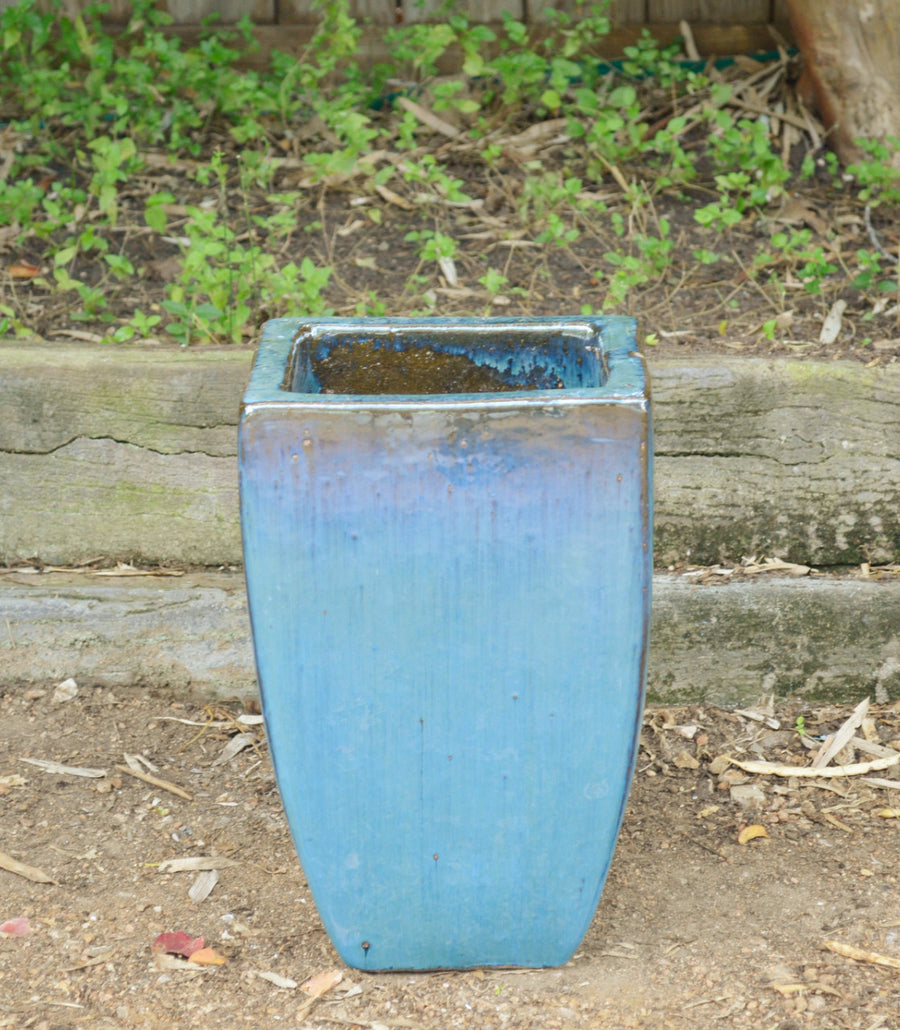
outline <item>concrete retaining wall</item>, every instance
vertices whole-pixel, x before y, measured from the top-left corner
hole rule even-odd
[[[681,576],[655,576],[647,693],[651,701],[673,703],[696,701],[723,704],[751,704],[764,694],[798,695],[807,701],[853,699],[865,696],[885,700],[900,697],[900,581],[760,578],[718,586],[698,586]],[[50,687],[71,675],[82,687],[135,685],[223,697],[253,695],[256,685],[243,576],[236,573],[203,573],[174,578],[145,577],[128,579],[66,574],[0,576],[2,685]]]
[[[0,563],[37,557],[50,564],[79,564],[99,556],[161,564],[214,566],[241,562],[236,469],[236,425],[252,357],[248,349],[159,349],[0,344]],[[702,564],[759,552],[813,565],[832,566],[892,561],[900,556],[900,365],[866,368],[857,363],[710,357],[654,360],[651,354],[656,458],[656,559],[661,566],[685,560]]]

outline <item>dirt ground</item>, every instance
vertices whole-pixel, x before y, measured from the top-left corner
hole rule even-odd
[[[0,829],[0,1027],[51,1029],[70,1027],[275,1026],[389,1028],[694,1028],[700,1026],[785,1030],[814,1026],[884,1030],[900,1029],[900,808],[900,779],[890,757],[900,741],[900,705],[872,706],[849,746],[830,763],[863,765],[856,775],[812,779],[745,772],[724,758],[810,766],[812,748],[847,720],[850,708],[815,709],[783,703],[742,714],[705,707],[647,710],[633,789],[613,866],[593,924],[576,956],[561,969],[364,974],[342,966],[319,921],[286,827],[261,727],[244,704],[214,706],[139,691],[59,688],[1,691]],[[221,964],[204,966],[152,948],[164,931],[203,937]],[[160,862],[213,856],[222,867],[208,897],[200,887],[203,871],[163,872]],[[334,971],[329,988],[314,999],[303,985],[309,977]],[[105,772],[91,777],[32,764],[34,760]],[[164,781],[157,785],[133,776],[131,767]]]

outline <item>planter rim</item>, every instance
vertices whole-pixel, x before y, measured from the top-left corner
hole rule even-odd
[[[267,321],[242,405],[244,412],[260,407],[269,408],[301,404],[323,409],[368,408],[384,411],[432,408],[520,408],[526,406],[573,405],[632,401],[639,406],[645,406],[649,392],[644,358],[634,349],[636,319],[625,316],[530,317],[475,318],[280,318]],[[460,331],[483,334],[532,328],[543,332],[559,331],[582,338],[586,346],[601,346],[610,370],[606,381],[601,387],[525,390],[473,393],[421,394],[329,394],[289,391],[283,385],[297,340],[304,334],[332,334],[358,332],[419,331],[436,334]]]

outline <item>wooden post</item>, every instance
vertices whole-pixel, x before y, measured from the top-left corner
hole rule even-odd
[[[794,33],[804,58],[805,69],[799,85],[800,98],[817,109],[830,133],[830,144],[844,164],[857,160],[863,155],[855,142],[859,138],[884,139],[888,137],[900,138],[900,0],[787,0]],[[895,155],[895,161],[900,168],[900,155]]]

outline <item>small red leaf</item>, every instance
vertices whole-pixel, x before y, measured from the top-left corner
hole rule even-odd
[[[163,952],[182,956],[187,958],[204,947],[204,937],[193,939],[189,934],[181,932],[167,932],[159,935],[153,943],[152,948],[153,952]]]
[[[24,261],[22,262],[16,262],[6,267],[10,276],[15,279],[29,279],[37,277],[40,273],[40,268]]]
[[[29,921],[27,917],[18,917],[6,921],[0,924],[0,934],[10,937],[15,937],[24,936],[30,933],[31,929]]]

